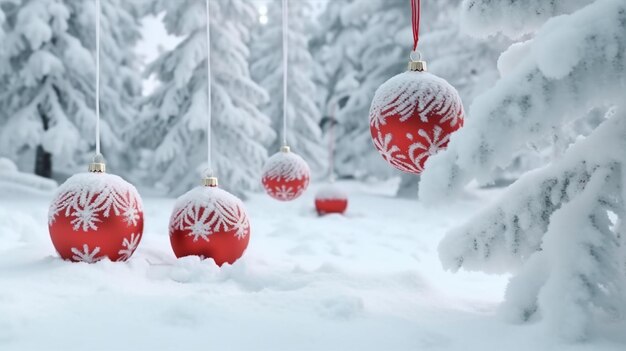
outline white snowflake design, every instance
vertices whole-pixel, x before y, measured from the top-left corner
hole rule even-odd
[[[71,223],[75,231],[81,230],[83,231],[96,230],[103,217],[116,216],[122,216],[128,226],[137,226],[142,206],[140,198],[135,188],[118,176],[107,174],[81,173],[70,178],[61,186],[49,210],[48,220],[49,224],[53,224],[58,215],[62,213],[67,217],[72,217]]]
[[[76,248],[71,248],[71,252],[73,253],[72,259],[79,262],[92,263],[98,262],[104,258],[104,256],[97,257],[96,255],[100,252],[100,247],[96,247],[90,252],[88,245],[84,243],[83,247],[83,251],[80,251]]]
[[[225,191],[218,188],[204,187],[198,187],[190,191],[181,197],[177,202],[174,212],[170,221],[170,234],[174,230],[180,230],[189,231],[188,236],[193,236],[195,242],[201,239],[209,242],[210,236],[219,231],[228,231],[235,230],[234,236],[240,239],[245,238],[249,231],[249,223],[247,215],[240,200]]]
[[[138,246],[142,235],[138,234],[132,233],[130,239],[126,238],[123,239],[122,246],[125,248],[117,252],[120,256],[117,261],[125,261],[129,259],[132,255]]]
[[[379,151],[383,158],[389,162],[392,162],[396,156],[400,157],[404,155],[398,154],[400,150],[398,146],[394,145],[391,145],[392,137],[393,136],[389,133],[383,137],[381,132],[378,130],[376,138],[373,139],[374,144]]]
[[[263,169],[263,179],[281,179],[285,181],[301,180],[301,179],[309,177],[310,171],[308,164],[298,155],[292,152],[278,152],[269,158]]]
[[[287,200],[293,198],[295,194],[293,187],[289,186],[282,185],[279,187],[275,187],[273,190],[272,195],[280,199]]]
[[[397,146],[391,145],[392,137],[389,133],[383,138],[379,131],[374,141],[375,145],[384,159],[402,171],[414,173],[421,173],[423,170],[422,161],[427,158],[434,155],[440,151],[449,140],[450,135],[441,136],[443,131],[441,127],[435,126],[433,130],[433,134],[432,138],[426,131],[422,129],[418,130],[418,135],[422,137],[426,142],[416,142],[410,145],[408,151],[408,157],[402,153]],[[406,137],[410,140],[415,139],[409,132]]]
[[[424,159],[434,155],[449,141],[450,135],[441,136],[443,129],[437,125],[433,130],[433,137],[431,138],[427,133],[427,132],[421,129],[417,133],[426,140],[426,145],[419,142],[415,143],[410,146],[408,151],[410,160],[420,172],[423,170],[421,163]]]
[[[390,79],[378,88],[373,99],[370,110],[370,125],[378,130],[381,125],[385,125],[387,117],[398,115],[403,123],[416,114],[424,122],[428,122],[426,117],[433,112],[443,117],[437,123],[443,124],[449,121],[450,126],[455,126],[462,121],[463,107],[459,95],[453,87],[443,79],[426,72],[405,72]]]

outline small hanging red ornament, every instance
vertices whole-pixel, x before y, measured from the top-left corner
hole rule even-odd
[[[310,170],[308,164],[298,155],[290,151],[289,146],[283,146],[280,151],[269,158],[263,169],[262,183],[267,193],[272,197],[281,201],[290,201],[297,198],[307,189],[310,178]]]
[[[137,247],[142,237],[143,229],[143,213],[141,200],[135,187],[117,176],[104,173],[105,165],[101,160],[97,160],[89,166],[90,172],[77,174],[69,178],[58,190],[50,207],[48,220],[50,236],[55,249],[63,259],[79,262],[93,263],[105,258],[115,261],[127,261]]]
[[[413,18],[414,47],[407,71],[389,79],[377,89],[370,110],[370,130],[374,145],[385,160],[399,170],[416,174],[421,173],[428,158],[447,146],[451,134],[462,127],[464,118],[463,106],[458,92],[445,80],[427,72],[426,62],[421,60],[421,55],[416,51],[419,38],[419,21],[420,1],[412,0]]]
[[[329,184],[319,189],[315,197],[315,204],[317,212],[321,215],[328,214],[342,214],[346,211],[348,204],[348,197],[346,193],[333,184]]]
[[[226,263],[232,264],[242,256],[248,245],[250,235],[250,226],[247,214],[241,201],[233,195],[217,187],[217,177],[208,177],[203,180],[203,186],[197,187],[178,198],[171,217],[169,226],[170,240],[174,253],[178,258],[186,256],[195,255],[204,258],[212,258],[219,267]]]
[[[283,129],[282,133],[283,141],[283,145],[280,151],[269,158],[263,169],[262,183],[267,193],[272,197],[281,201],[290,201],[296,199],[305,191],[308,186],[310,177],[310,170],[308,164],[299,155],[292,153],[287,145],[287,135],[288,89],[287,85],[288,77],[288,0],[282,0],[282,34],[283,56],[282,60],[283,68]]]

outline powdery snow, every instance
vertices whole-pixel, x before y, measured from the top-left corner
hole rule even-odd
[[[268,159],[263,169],[263,177],[269,179],[274,179],[281,178],[285,181],[301,180],[304,177],[308,177],[310,174],[310,170],[308,165],[304,159],[294,152],[283,152],[281,151],[276,153]]]
[[[407,71],[391,78],[377,89],[370,108],[370,125],[378,127],[379,124],[384,124],[388,116],[400,115],[400,121],[405,121],[414,115],[414,111],[418,109],[420,118],[423,122],[427,122],[426,118],[433,110],[443,117],[438,121],[442,124],[449,121],[451,126],[456,126],[462,116],[463,106],[457,91],[448,82],[441,78],[427,72],[417,72]]]
[[[7,196],[0,193],[0,349],[4,351],[20,350],[82,350],[86,348],[108,350],[360,350],[538,350],[623,350],[626,339],[623,335],[624,323],[599,329],[595,338],[584,344],[564,344],[555,336],[532,324],[521,326],[504,323],[494,312],[502,298],[507,277],[464,272],[454,274],[443,272],[435,248],[447,229],[465,220],[500,191],[476,191],[455,203],[441,208],[429,208],[414,200],[401,200],[391,197],[396,187],[390,183],[357,184],[340,182],[336,185],[350,193],[351,205],[347,216],[316,216],[313,203],[316,186],[291,203],[276,202],[263,194],[253,194],[245,204],[253,226],[250,245],[241,260],[232,266],[224,265],[220,270],[211,260],[201,261],[193,257],[175,260],[169,244],[168,221],[175,202],[171,199],[144,198],[145,227],[143,239],[133,257],[126,263],[114,263],[104,260],[93,264],[64,262],[58,258],[47,234],[47,209],[52,196]]]
[[[334,184],[328,184],[320,187],[315,196],[316,199],[322,200],[343,199],[347,199],[348,195],[345,190],[343,190],[339,185],[332,183]]]

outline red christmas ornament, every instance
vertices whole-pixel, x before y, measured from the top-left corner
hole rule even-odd
[[[267,193],[272,197],[281,201],[290,201],[296,199],[305,191],[308,186],[310,177],[310,170],[308,164],[298,155],[291,152],[288,146],[283,146],[280,151],[268,159],[263,171],[262,183]]]
[[[318,214],[322,215],[335,213],[339,214],[343,214],[346,210],[348,205],[348,198],[346,193],[339,189],[335,185],[331,184],[324,187],[319,190],[315,197],[315,204]]]
[[[174,253],[178,258],[193,255],[205,258],[212,258],[219,267],[226,263],[232,264],[242,256],[249,243],[250,226],[247,214],[241,201],[233,195],[217,187],[217,178],[210,177],[204,179],[204,186],[197,187],[178,198],[169,225],[170,240]]]
[[[63,259],[78,262],[93,263],[105,258],[115,261],[125,261],[129,259],[137,247],[141,239],[143,231],[143,213],[141,200],[135,187],[128,183],[118,176],[104,173],[104,164],[96,163],[89,166],[92,172],[77,174],[69,178],[59,189],[49,209],[49,230],[52,242],[56,250]]]
[[[450,84],[443,79],[426,72],[426,64],[422,61],[412,61],[408,64],[410,70],[393,77],[380,86],[376,92],[370,110],[370,131],[375,146],[386,161],[399,170],[416,174],[421,173],[428,158],[447,146],[451,133],[462,127],[464,116],[463,106],[458,93]]]

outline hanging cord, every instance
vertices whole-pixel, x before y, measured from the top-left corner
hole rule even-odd
[[[283,49],[283,146],[287,146],[287,112],[288,86],[287,88],[288,80],[288,0],[282,0],[282,18]]]
[[[335,181],[334,170],[334,147],[335,149],[334,129],[336,122],[336,108],[337,102],[334,98],[330,107],[330,114],[331,120],[330,118],[329,139],[329,180],[331,184]]]
[[[208,176],[211,177],[213,176],[212,162],[212,135],[211,131],[212,117],[212,106],[211,71],[211,60],[210,19],[210,15],[209,0],[206,0],[206,36],[207,58],[207,127],[207,149],[208,157],[207,155],[208,169]]]
[[[413,45],[413,52],[417,51],[418,44],[419,40],[420,18],[421,14],[421,0],[411,0],[412,14],[412,29],[414,42]]]
[[[96,78],[95,99],[96,121],[96,158],[102,157],[100,149],[100,15],[101,9],[100,0],[96,0],[96,66]]]

